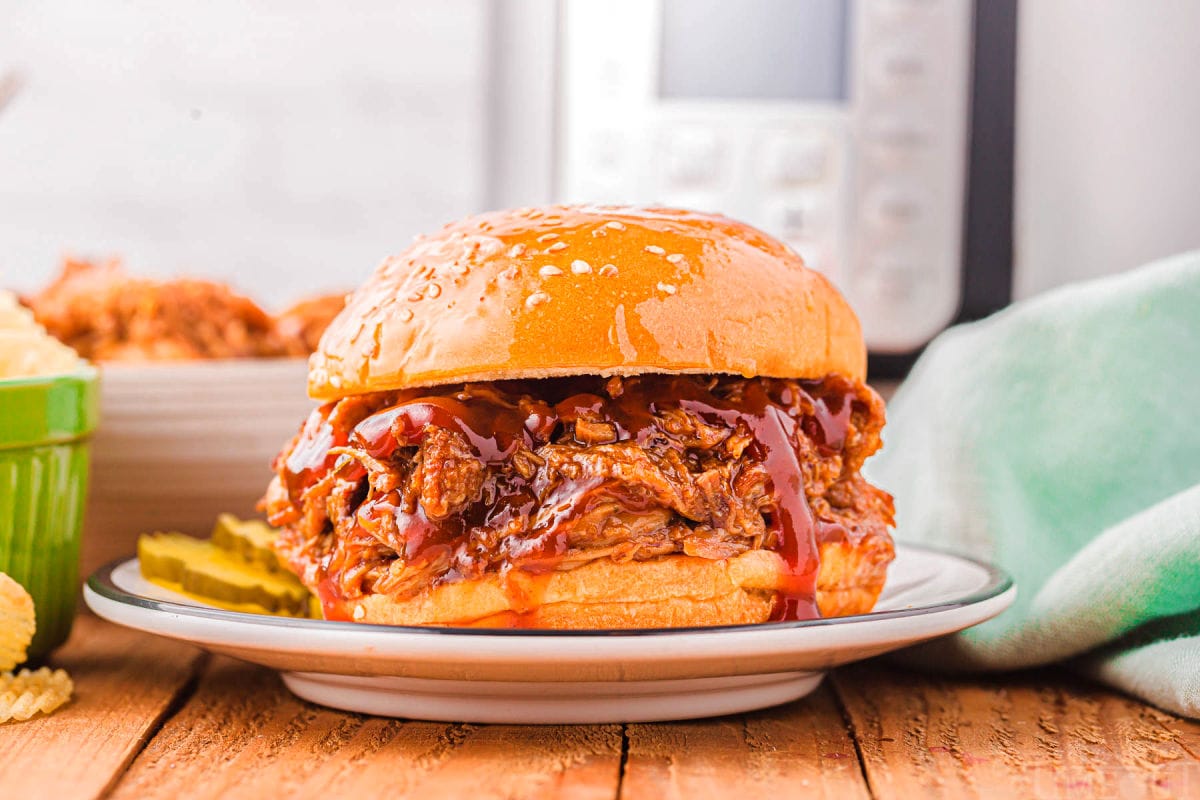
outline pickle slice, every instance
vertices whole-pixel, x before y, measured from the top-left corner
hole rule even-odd
[[[268,572],[258,564],[251,564],[207,541],[174,532],[141,535],[138,545],[138,556],[144,578],[174,591],[181,591],[207,603],[237,610],[301,617],[309,616],[310,592],[290,573]]]
[[[288,574],[281,564],[272,546],[278,532],[262,520],[241,520],[231,514],[222,513],[218,517],[212,533],[212,544],[249,564],[261,567],[273,573]]]
[[[208,557],[212,548],[210,543],[176,532],[139,535],[137,551],[142,575],[148,579],[157,579],[178,584],[182,582],[183,574],[188,563]]]
[[[234,604],[256,604],[271,613],[305,617],[308,611],[308,590],[296,580],[256,571],[217,550],[210,559],[190,565],[185,569],[181,583],[183,589],[191,594]]]

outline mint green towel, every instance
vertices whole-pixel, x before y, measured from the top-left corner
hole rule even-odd
[[[907,660],[932,667],[1003,670],[1066,660],[1084,672],[1171,711],[1200,718],[1200,250],[1165,260],[1126,274],[1060,289],[1018,304],[986,320],[948,330],[931,344],[891,403],[883,450],[868,465],[869,478],[896,495],[898,540],[931,544],[997,563],[1010,572],[1019,586],[1017,603],[1000,617],[963,633],[906,652]]]

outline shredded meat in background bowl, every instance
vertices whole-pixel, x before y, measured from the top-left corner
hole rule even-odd
[[[118,262],[94,263],[67,259],[59,276],[41,291],[25,299],[37,319],[54,337],[73,348],[80,356],[90,360],[134,362],[305,356],[313,351],[323,331],[344,305],[344,293],[311,298],[274,317],[253,301],[218,282],[188,278],[160,280],[128,275]]]
[[[346,296],[343,292],[305,298],[276,316],[275,321],[277,331],[289,353],[295,355],[307,356],[317,349],[320,339],[324,331],[345,306]]]
[[[377,592],[404,599],[434,584],[515,568],[538,572],[568,569],[603,557],[624,563],[678,553],[718,560],[756,549],[786,549],[784,515],[795,504],[775,482],[788,471],[771,473],[772,460],[786,456],[799,472],[812,531],[818,541],[887,537],[893,514],[891,496],[866,482],[858,472],[865,459],[878,449],[884,420],[883,401],[866,385],[834,375],[816,382],[721,376],[646,376],[630,378],[586,378],[474,384],[352,396],[317,409],[275,460],[276,477],[263,500],[272,523],[283,528],[276,549],[309,586],[322,586],[346,600]],[[745,409],[754,409],[771,427],[756,432]],[[766,441],[771,430],[786,433],[786,440]]]

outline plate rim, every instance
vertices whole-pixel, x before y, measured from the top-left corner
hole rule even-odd
[[[982,569],[987,577],[983,586],[963,596],[945,602],[839,617],[825,617],[816,619],[727,625],[662,628],[567,630],[556,629],[394,625],[362,622],[308,619],[258,614],[156,599],[130,593],[116,586],[111,576],[116,569],[136,559],[136,555],[116,559],[99,568],[88,577],[85,586],[104,600],[145,610],[190,617],[236,625],[263,625],[314,632],[354,632],[394,636],[460,636],[481,638],[586,639],[590,638],[621,639],[680,636],[701,633],[765,632],[843,626],[930,615],[968,607],[995,599],[1016,588],[1012,577],[1002,568],[973,557],[941,548],[896,541],[896,547],[961,560]]]

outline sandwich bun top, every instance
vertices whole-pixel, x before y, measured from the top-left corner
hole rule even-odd
[[[715,373],[813,379],[836,373],[861,380],[865,377],[866,351],[857,316],[825,277],[806,268],[794,251],[757,229],[722,216],[672,209],[615,207],[553,206],[490,213],[454,222],[383,262],[327,329],[310,361],[308,388],[313,399],[328,400],[359,393],[463,382],[579,375],[628,375],[644,373]]]

